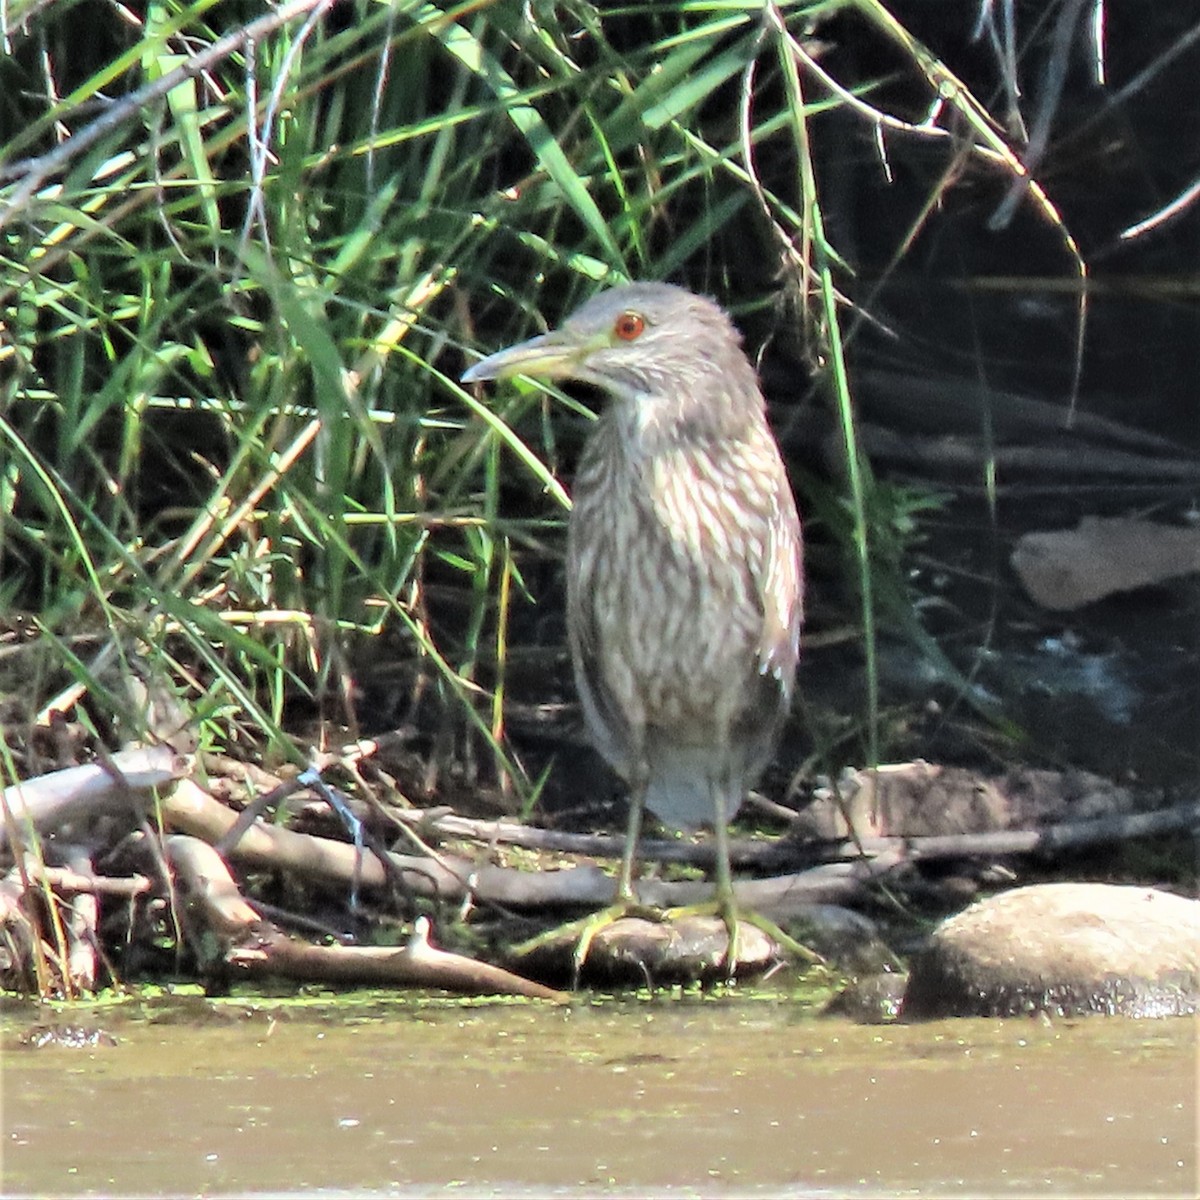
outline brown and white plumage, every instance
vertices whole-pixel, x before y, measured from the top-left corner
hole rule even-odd
[[[591,435],[575,479],[568,554],[568,620],[578,688],[591,736],[608,761],[631,783],[645,770],[645,805],[667,825],[686,829],[715,819],[713,789],[721,792],[727,822],[768,760],[790,698],[797,656],[802,602],[799,521],[782,461],[768,426],[755,374],[726,315],[714,303],[667,285],[637,285],[604,293],[569,320],[565,329],[606,329],[627,312],[641,316],[647,328],[636,341],[590,355],[589,374],[616,367],[604,385],[614,398]],[[643,356],[643,370],[620,363],[634,350]]]
[[[568,627],[577,684],[589,734],[602,755],[630,783],[630,843],[636,840],[642,802],[668,825],[688,829],[710,820],[718,831],[718,858],[725,843],[724,828],[771,755],[791,697],[802,617],[802,533],[785,468],[768,425],[756,375],[728,316],[713,302],[670,284],[643,283],[609,289],[586,303],[556,330],[487,358],[463,376],[468,381],[516,375],[576,379],[599,386],[611,397],[587,442],[574,483],[568,552]],[[626,889],[634,845],[629,844],[622,882]],[[728,886],[727,850],[718,880]]]

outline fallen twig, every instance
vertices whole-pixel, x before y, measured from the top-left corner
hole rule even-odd
[[[130,898],[148,893],[155,886],[148,877],[140,874],[118,877],[105,876],[66,867],[46,866],[29,858],[25,863],[26,876],[31,883],[44,883],[59,895],[88,894]],[[14,871],[9,878],[19,881],[19,876]]]
[[[428,942],[428,919],[420,918],[405,948],[314,945],[293,939],[262,918],[244,898],[217,851],[194,836],[173,835],[166,839],[166,853],[179,878],[193,918],[234,943],[225,953],[222,961],[245,977],[271,977],[335,984],[356,983],[432,987],[468,994],[509,994],[564,1001],[565,996],[503,969],[433,948]]]
[[[863,850],[877,854],[906,843],[909,857],[916,860],[990,856],[1012,854],[1043,854],[1062,849],[1156,835],[1187,829],[1200,829],[1200,800],[1192,800],[1166,808],[1143,813],[1109,815],[1090,820],[1058,823],[1035,829],[1005,830],[974,834],[931,836],[910,839],[892,838],[863,839]]]
[[[538,872],[481,864],[447,855],[437,860],[391,853],[387,858],[414,894],[454,901],[470,896],[477,901],[521,910],[600,907],[613,900],[614,878],[593,865]],[[350,844],[256,823],[247,830],[229,853],[232,860],[251,866],[288,870],[312,878],[349,884],[354,876],[356,853]],[[739,902],[767,912],[786,912],[789,905],[841,902],[860,893],[870,878],[891,867],[890,855],[871,861],[828,863],[800,873],[773,879],[742,881],[735,884]],[[182,780],[161,803],[164,819],[175,829],[217,844],[237,817],[191,780]],[[669,907],[705,902],[713,897],[713,885],[703,882],[642,880],[638,885],[639,896],[645,904]],[[361,861],[361,884],[367,888],[382,888],[388,879],[381,863],[372,855]]]
[[[68,945],[67,960],[65,966],[71,989],[90,992],[95,989],[98,972],[98,950],[99,900],[94,892],[81,891],[76,893],[69,902],[64,924]],[[68,866],[78,876],[88,876],[93,873],[90,855],[83,847],[71,847],[67,855]]]
[[[184,898],[192,915],[203,925],[228,938],[244,936],[266,925],[256,910],[243,898],[224,861],[215,849],[203,840],[186,835],[171,835],[164,840],[164,852],[179,881]]]
[[[208,47],[191,55],[178,66],[107,106],[100,115],[71,136],[57,143],[53,149],[37,157],[6,164],[0,174],[1,179],[20,179],[0,213],[0,230],[18,216],[47,181],[63,171],[98,141],[131,117],[139,116],[152,102],[166,96],[179,85],[198,76],[219,62],[328,0],[293,0],[281,7],[218,40]]]
[[[506,845],[546,852],[619,859],[624,850],[625,834],[580,834],[531,826],[508,820],[479,820],[446,813],[432,817],[421,810],[389,810],[389,815],[403,825],[434,832],[443,837],[457,837],[491,845]],[[648,838],[639,841],[639,854],[643,860],[711,867],[715,864],[715,848],[710,842],[679,839],[672,840]],[[783,838],[739,838],[730,841],[730,860],[732,865],[766,869],[794,857],[795,843]]]
[[[417,920],[412,938],[404,948],[376,947],[319,946],[293,940],[276,931],[253,946],[236,946],[227,957],[227,963],[247,977],[273,976],[313,982],[416,986],[438,988],[462,994],[511,994],[566,1003],[568,996],[498,967],[437,949],[428,943],[429,922],[423,917]]]

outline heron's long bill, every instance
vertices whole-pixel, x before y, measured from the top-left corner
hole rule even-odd
[[[580,364],[596,347],[592,341],[581,341],[566,334],[562,331],[555,330],[499,351],[483,359],[467,370],[462,376],[462,382],[469,383],[504,379],[519,375],[545,379],[568,378],[575,374]]]

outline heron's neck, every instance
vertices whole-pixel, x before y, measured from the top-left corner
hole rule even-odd
[[[603,419],[608,420],[626,455],[632,459],[654,458],[664,453],[703,447],[718,441],[728,443],[746,439],[763,419],[762,401],[755,388],[752,398],[719,394],[706,396],[689,393],[643,392],[613,395]]]

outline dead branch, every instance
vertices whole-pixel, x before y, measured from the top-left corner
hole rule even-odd
[[[69,901],[64,926],[68,946],[66,972],[71,988],[89,992],[95,989],[98,974],[99,918],[99,900],[95,893],[83,891],[75,894]],[[71,847],[66,857],[69,869],[81,876],[93,875],[93,864],[87,851],[81,847]]]
[[[1045,854],[1064,849],[1164,834],[1187,829],[1200,830],[1200,800],[1192,800],[1167,808],[1144,813],[1110,815],[1086,821],[1056,823],[1039,829],[994,831],[985,833],[919,837],[910,839],[894,838],[863,839],[862,848],[869,853],[882,853],[907,845],[908,856],[914,861],[952,858],[991,857],[1005,855]]]
[[[176,834],[165,838],[164,851],[167,860],[175,872],[190,910],[200,923],[227,938],[244,936],[266,925],[256,910],[245,900],[221,857],[207,842],[195,837]]]
[[[731,863],[761,869],[798,868],[853,859],[864,853],[872,857],[900,853],[912,861],[1028,854],[1164,834],[1192,827],[1200,820],[1200,801],[1190,801],[1145,813],[1114,813],[1087,820],[1053,821],[1030,828],[932,835],[863,836],[857,841],[836,837],[734,839],[731,843]],[[624,836],[575,834],[526,826],[515,822],[474,820],[450,814],[422,823],[442,835],[553,852],[618,859],[624,847]],[[711,867],[715,859],[711,842],[650,840],[639,844],[641,860]],[[422,825],[420,811],[392,813],[402,822]],[[922,763],[900,765],[935,771],[939,780],[946,773]],[[1101,795],[1096,802],[1116,803]],[[978,778],[967,771],[964,776]]]
[[[890,847],[871,857],[857,857],[852,861],[826,863],[792,874],[759,879],[739,880],[733,884],[738,907],[781,922],[803,917],[814,905],[841,904],[866,898],[874,885],[907,860],[903,848]],[[651,907],[665,909],[708,903],[714,898],[713,884],[703,881],[664,882],[655,880],[640,880],[635,887],[639,901]],[[611,879],[609,893],[601,903],[611,901]]]
[[[414,894],[456,901],[470,895],[475,901],[524,910],[547,908],[598,908],[612,901],[614,878],[594,866],[578,866],[555,871],[533,872],[472,862],[447,855],[438,860],[390,853],[389,861]],[[288,870],[309,878],[348,885],[354,876],[356,852],[349,843],[298,833],[280,827],[257,824],[248,828],[229,854],[234,861],[250,866]],[[765,911],[786,912],[789,905],[842,902],[861,893],[869,877],[890,868],[890,861],[829,863],[801,873],[770,880],[743,881],[735,885],[740,902]],[[191,780],[183,780],[161,803],[164,819],[174,828],[214,844],[220,841],[237,817]],[[712,900],[712,885],[702,882],[668,882],[645,880],[638,885],[639,896],[645,904],[668,908]],[[367,855],[360,864],[360,880],[363,887],[379,889],[386,885],[386,872],[374,855]]]
[[[131,898],[149,893],[154,885],[148,877],[138,874],[121,877],[109,877],[63,867],[45,866],[31,859],[26,859],[26,876],[31,883],[43,883],[57,893],[66,896],[77,894],[107,895],[120,898]],[[9,878],[20,879],[15,872]]]
[[[182,778],[190,769],[190,759],[167,745],[127,749],[113,754],[108,762],[68,768],[14,784],[3,790],[3,819],[0,823],[0,847],[5,845],[14,827],[31,826],[40,833],[74,820],[104,812],[120,811],[129,805],[129,793],[147,791]]]
[[[356,850],[351,844],[304,834],[260,822],[249,826],[229,849],[230,859],[249,866],[287,870],[312,879],[349,884],[358,868],[363,886],[378,889],[387,885],[387,873],[374,854],[367,854],[356,865]],[[212,845],[220,844],[237,822],[237,816],[191,780],[182,780],[162,802],[161,810],[165,821],[175,830],[193,835]],[[460,899],[467,893],[475,867],[463,859],[445,859],[446,867],[427,859],[390,854],[391,866],[403,875],[405,885],[418,895]]]
[[[221,856],[208,844],[195,837],[177,834],[166,838],[166,854],[179,879],[193,917],[226,939],[237,942],[224,954],[224,962],[245,977],[271,977],[332,984],[366,984],[435,987],[464,994],[511,994],[558,1000],[565,997],[507,971],[433,948],[428,941],[428,920],[421,918],[407,947],[316,946],[289,938],[245,901]]]
[[[1017,393],[965,386],[959,378],[932,379],[893,371],[868,369],[859,373],[866,420],[880,422],[883,427],[931,437],[949,436],[977,437],[985,419],[990,420],[994,438],[1004,444],[1042,445],[1068,439],[1073,447],[1113,447],[1144,456],[1148,460],[1169,461],[1168,470],[1193,478],[1200,464],[1189,448],[1165,437],[1112,418],[1081,410],[1069,414],[1059,402],[1042,400]],[[978,278],[970,286],[981,286]]]
[[[193,79],[250,43],[260,41],[279,27],[319,6],[328,0],[294,0],[222,38],[205,49],[194,54],[178,66],[106,107],[100,116],[43,155],[5,165],[0,177],[20,179],[0,215],[0,230],[21,213],[45,182],[61,172],[101,138],[189,79]]]
[[[283,976],[289,979],[334,984],[363,984],[436,988],[463,994],[511,994],[565,1003],[569,997],[506,970],[434,948],[428,941],[429,920],[419,917],[411,941],[403,948],[322,946],[295,941],[276,931],[255,945],[235,947],[226,960],[245,977]]]
[[[442,810],[437,816],[422,810],[389,810],[387,814],[403,825],[417,827],[426,837],[431,831],[442,837],[456,837],[491,845],[506,845],[546,852],[613,859],[620,859],[625,843],[624,834],[580,834],[531,826],[508,820],[484,820],[462,817]],[[710,842],[681,839],[670,840],[647,838],[638,843],[642,860],[712,867],[715,862],[715,849]],[[730,860],[732,865],[765,868],[788,856],[789,844],[785,839],[743,838],[730,841]]]
[[[1097,484],[1115,479],[1127,479],[1141,483],[1194,485],[1200,477],[1200,463],[1189,458],[1163,459],[1097,446],[1047,446],[1009,445],[988,450],[989,456],[1007,474],[1026,474],[1053,479],[1056,486],[1067,480],[1091,479]],[[902,434],[875,424],[863,424],[860,439],[873,458],[909,469],[933,473],[978,471],[983,450],[977,439],[956,435],[922,436],[906,431]]]

